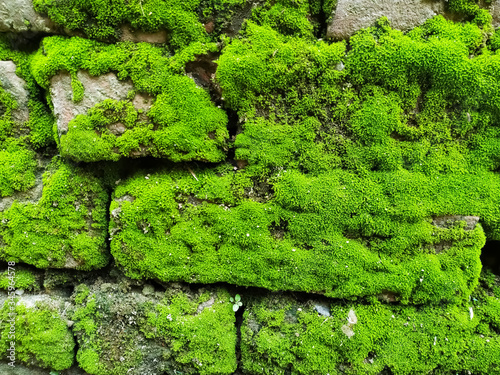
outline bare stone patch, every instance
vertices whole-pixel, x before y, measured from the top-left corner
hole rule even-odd
[[[360,29],[372,26],[377,19],[384,16],[388,18],[393,28],[406,31],[423,24],[426,20],[444,12],[444,1],[412,0],[339,0],[337,6],[334,17],[328,26],[327,37],[335,39],[347,39]]]
[[[474,229],[479,221],[480,218],[477,216],[473,216],[451,215],[444,215],[446,216],[441,216],[434,218],[432,224],[440,228],[449,228],[454,225],[455,222],[460,221],[465,221],[466,225],[465,230],[469,231]]]
[[[77,72],[77,77],[84,87],[84,92],[83,99],[77,103],[72,100],[71,77],[68,72],[62,72],[51,78],[50,91],[52,101],[54,108],[54,114],[57,120],[58,134],[61,135],[67,133],[68,129],[68,123],[79,114],[86,114],[88,110],[97,104],[107,99],[122,100],[126,99],[129,91],[133,90],[134,86],[130,81],[119,81],[117,77],[114,73],[109,73],[101,75],[97,77],[92,76],[87,72],[82,70]]]
[[[10,61],[0,61],[0,86],[6,91],[13,96],[17,103],[17,108],[12,111],[12,118],[14,122],[21,124],[29,120],[28,102],[29,94],[25,87],[26,83],[24,80],[16,75],[16,66],[14,62],[9,60]]]
[[[33,32],[52,33],[56,33],[58,29],[54,22],[34,11],[32,0],[4,0],[0,2],[0,32],[16,32],[16,33],[29,31]]]
[[[161,30],[156,32],[150,33],[142,31],[137,30],[133,30],[127,26],[122,26],[121,30],[121,34],[120,41],[128,41],[137,43],[142,42],[158,44],[162,44],[167,42],[167,38],[168,36],[166,30]]]

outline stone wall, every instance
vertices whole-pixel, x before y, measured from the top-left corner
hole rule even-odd
[[[500,38],[499,1],[450,0],[374,1],[171,0],[149,1],[4,0],[0,2],[0,353],[0,373],[26,375],[301,374],[500,374],[500,179]]]

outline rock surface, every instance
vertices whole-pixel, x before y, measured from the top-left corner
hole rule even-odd
[[[77,102],[73,101],[73,92],[71,84],[72,78],[68,73],[61,73],[52,77],[50,88],[51,97],[54,108],[54,114],[57,121],[58,135],[66,134],[68,130],[68,123],[79,114],[86,114],[88,110],[106,99],[121,100],[126,99],[128,92],[134,88],[133,84],[129,81],[119,81],[115,74],[111,73],[104,74],[97,77],[91,76],[85,71],[77,71],[77,77],[84,89],[83,99]]]
[[[493,27],[496,28],[500,27],[500,0],[494,0],[491,5],[490,12],[492,15],[493,20],[492,21]]]
[[[433,225],[434,225],[440,228],[449,228],[453,226],[455,222],[464,221],[466,222],[465,230],[469,231],[474,229],[479,221],[480,218],[477,216],[473,216],[451,215],[437,217],[433,219]]]
[[[76,299],[84,301],[76,308],[74,329],[79,345],[78,357],[82,369],[95,374],[95,369],[99,367],[99,375],[127,374],[132,375],[142,375],[187,373],[228,374],[236,369],[234,316],[227,291],[220,290],[193,290],[172,283],[165,292],[152,292],[146,296],[129,287],[124,279],[122,283],[98,282],[89,287],[84,284],[77,287]],[[121,348],[111,352],[108,348]],[[93,328],[89,330],[89,323]]]
[[[12,111],[12,120],[17,123],[21,124],[29,120],[28,100],[29,94],[25,87],[26,82],[21,78],[16,75],[16,64],[12,61],[0,61],[0,86],[10,94],[12,95],[17,102],[17,108]]]
[[[414,0],[339,0],[336,8],[334,17],[328,26],[327,37],[335,39],[347,39],[360,29],[372,26],[377,19],[384,16],[388,18],[393,28],[405,31],[409,30],[424,23],[426,20],[444,12],[444,2],[440,1]]]
[[[55,33],[57,29],[56,25],[47,18],[35,12],[33,5],[32,0],[2,0],[0,3],[0,32],[16,32],[16,33],[29,31],[34,32],[51,33]]]

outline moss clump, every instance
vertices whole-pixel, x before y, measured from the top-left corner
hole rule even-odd
[[[60,147],[62,155],[80,161],[116,160],[124,156],[151,155],[155,157],[165,157],[175,161],[198,160],[214,162],[221,161],[225,156],[225,142],[228,136],[226,125],[228,116],[211,102],[208,93],[197,86],[189,77],[180,74],[186,62],[194,60],[196,55],[213,50],[214,44],[194,44],[172,57],[165,57],[165,50],[146,44],[119,43],[114,45],[106,45],[84,39],[52,37],[44,39],[44,54],[40,51],[34,59],[32,68],[39,83],[48,88],[50,78],[61,70],[70,71],[73,81],[77,80],[77,72],[83,69],[96,76],[115,70],[120,80],[131,79],[138,93],[144,93],[154,98],[154,102],[149,110],[134,107],[132,94],[130,99],[121,101],[106,100],[98,104],[85,115],[78,116],[69,123],[67,133],[61,136]],[[111,129],[118,124],[123,130],[118,134]]]
[[[15,285],[15,289],[21,289],[27,291],[36,290],[40,290],[40,279],[39,275],[28,269],[19,268],[14,271],[14,277],[12,277],[13,273],[7,270],[1,273],[0,274],[0,289],[8,289],[10,285]]]
[[[217,75],[227,106],[239,112],[242,131],[236,136],[236,159],[248,161],[250,170],[265,174],[269,169],[298,168],[303,172],[315,174],[338,168],[364,173],[375,170],[394,171],[404,169],[430,174],[434,172],[492,170],[498,169],[498,129],[495,125],[499,117],[497,77],[499,58],[483,46],[488,34],[477,25],[452,23],[439,16],[406,34],[392,29],[384,19],[375,27],[360,31],[350,39],[350,51],[346,55],[343,43],[331,44],[284,36],[267,27],[248,23],[246,38],[232,41],[224,49],[219,61]]]
[[[235,39],[224,49],[219,61],[219,66],[217,72],[217,78],[223,90],[223,95],[225,100],[231,108],[239,111],[242,116],[254,116],[264,112],[264,114],[272,113],[279,119],[290,117],[294,118],[314,110],[315,102],[325,96],[325,92],[315,92],[318,85],[322,87],[334,85],[339,78],[340,72],[334,68],[345,52],[345,43],[328,44],[321,41],[312,42],[302,38],[282,35],[268,26],[260,26],[249,21],[246,31],[247,37],[243,39]],[[271,105],[277,106],[274,111],[270,109]],[[306,99],[307,94],[312,96]]]
[[[280,0],[278,1],[266,1],[259,7],[255,7],[252,12],[252,16],[251,20],[261,25],[264,25],[277,31],[284,35],[291,35],[306,39],[315,39],[315,35],[319,34],[319,30],[320,26],[318,17],[322,10],[321,1],[293,0]]]
[[[229,171],[222,166],[215,169],[184,169],[148,174],[140,173],[117,187],[111,207],[111,251],[116,261],[131,277],[206,283],[223,282],[263,287],[273,290],[297,290],[321,293],[334,297],[353,298],[378,295],[391,290],[401,302],[426,303],[445,300],[456,302],[466,299],[476,284],[480,269],[479,253],[485,239],[481,226],[467,229],[459,217],[451,220],[456,223],[445,229],[433,225],[433,217],[455,214],[484,216],[485,223],[493,227],[498,213],[490,208],[497,205],[499,187],[493,174],[476,176],[442,175],[431,178],[406,172],[391,174],[374,173],[364,177],[339,170],[313,177],[293,171],[282,171],[266,183],[260,183],[243,172]],[[491,196],[490,204],[479,197]]]
[[[122,0],[114,1],[90,0],[83,1],[71,0],[56,1],[48,0],[35,0],[34,5],[37,12],[47,14],[52,21],[72,31],[80,31],[90,38],[111,41],[119,40],[123,33],[121,26],[125,24],[129,25],[135,30],[150,32],[165,30],[169,36],[167,43],[173,50],[179,50],[194,42],[214,41],[227,34],[233,36],[237,33],[247,19],[274,28],[284,34],[312,39],[323,32],[321,21],[324,14],[330,14],[334,5],[332,1],[323,2],[318,0],[309,1],[305,0],[294,1],[288,0],[270,1],[270,0],[254,2],[247,0],[158,0],[152,1],[142,0],[126,1]]]
[[[148,326],[146,336],[154,337],[163,341],[171,348],[173,358],[183,372],[190,374],[232,374],[236,368],[236,338],[235,319],[228,293],[222,289],[218,289],[216,295],[206,292],[201,294],[196,298],[189,298],[185,293],[175,293],[154,307],[156,311],[148,314]]]
[[[103,40],[117,40],[120,36],[120,25],[129,24],[135,29],[152,32],[164,29],[169,35],[169,44],[175,49],[182,48],[193,42],[202,41],[207,41],[207,35],[196,14],[196,8],[199,4],[199,0],[156,0],[152,1],[140,0],[127,1],[123,0],[112,1],[102,0],[88,0],[84,1],[70,0],[59,1],[45,0],[34,0],[34,8],[38,12],[47,14],[51,20],[71,30],[83,31],[88,37]]]
[[[74,358],[74,341],[73,336],[66,323],[61,317],[57,311],[52,308],[41,305],[29,309],[19,302],[12,311],[8,299],[0,311],[2,326],[0,342],[0,350],[5,354],[11,346],[11,342],[15,342],[15,362],[19,361],[28,365],[57,370],[65,370],[72,366]],[[15,319],[15,337],[13,339],[10,320]]]
[[[30,65],[33,54],[12,49],[6,39],[0,35],[0,60],[12,60],[17,67],[16,74],[25,81],[25,88],[28,93],[28,102],[29,118],[27,122],[22,124],[14,121],[12,117],[12,111],[18,109],[19,105],[14,97],[5,90],[0,83],[0,141],[5,141],[8,137],[20,138],[31,147],[36,149],[54,144],[54,140],[52,134],[52,128],[54,123],[54,119],[46,105],[42,99],[42,92],[36,82],[30,70]]]
[[[187,374],[231,374],[236,368],[235,348],[236,336],[234,325],[234,317],[227,292],[220,290],[213,292],[194,291],[169,288],[162,298],[158,299],[158,292],[153,296],[146,297],[140,294],[122,293],[116,284],[103,284],[100,289],[86,287],[82,285],[78,287],[75,302],[79,305],[73,317],[75,324],[74,328],[80,347],[76,357],[80,365],[88,373],[98,375],[141,374],[152,372],[182,373]]]
[[[3,148],[0,148],[0,197],[4,197],[12,195],[15,191],[25,191],[35,185],[35,174],[37,165],[34,152],[27,148],[19,141],[12,138],[2,143]]]
[[[289,371],[296,374],[334,374],[339,372],[353,374],[378,374],[387,371],[394,374],[452,374],[468,371],[477,374],[497,374],[500,369],[500,337],[498,333],[498,315],[492,319],[493,305],[498,309],[500,301],[497,297],[489,297],[485,300],[467,304],[436,306],[405,307],[373,303],[369,305],[317,302],[299,303],[295,300],[273,296],[267,296],[247,304],[242,329],[242,369],[244,373],[278,374]]]
[[[478,25],[484,26],[488,26],[491,24],[492,18],[491,14],[489,13],[487,9],[481,9],[479,5],[477,0],[450,0],[448,3],[449,10],[456,12],[463,15],[469,19],[474,23]],[[485,3],[491,3],[491,0],[486,0]]]
[[[2,258],[34,265],[40,268],[75,268],[87,270],[103,267],[108,261],[105,244],[107,235],[106,230],[107,223],[106,212],[108,197],[101,183],[82,169],[65,163],[56,157],[48,167],[43,178],[43,191],[39,202],[14,202],[11,207],[0,213],[0,235],[1,241],[0,254]]]

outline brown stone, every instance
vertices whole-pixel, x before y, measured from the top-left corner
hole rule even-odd
[[[121,34],[120,41],[128,41],[137,43],[142,42],[158,44],[166,43],[168,36],[166,30],[161,30],[156,32],[150,33],[142,31],[129,29],[131,28],[127,26],[122,26],[121,30]]]

